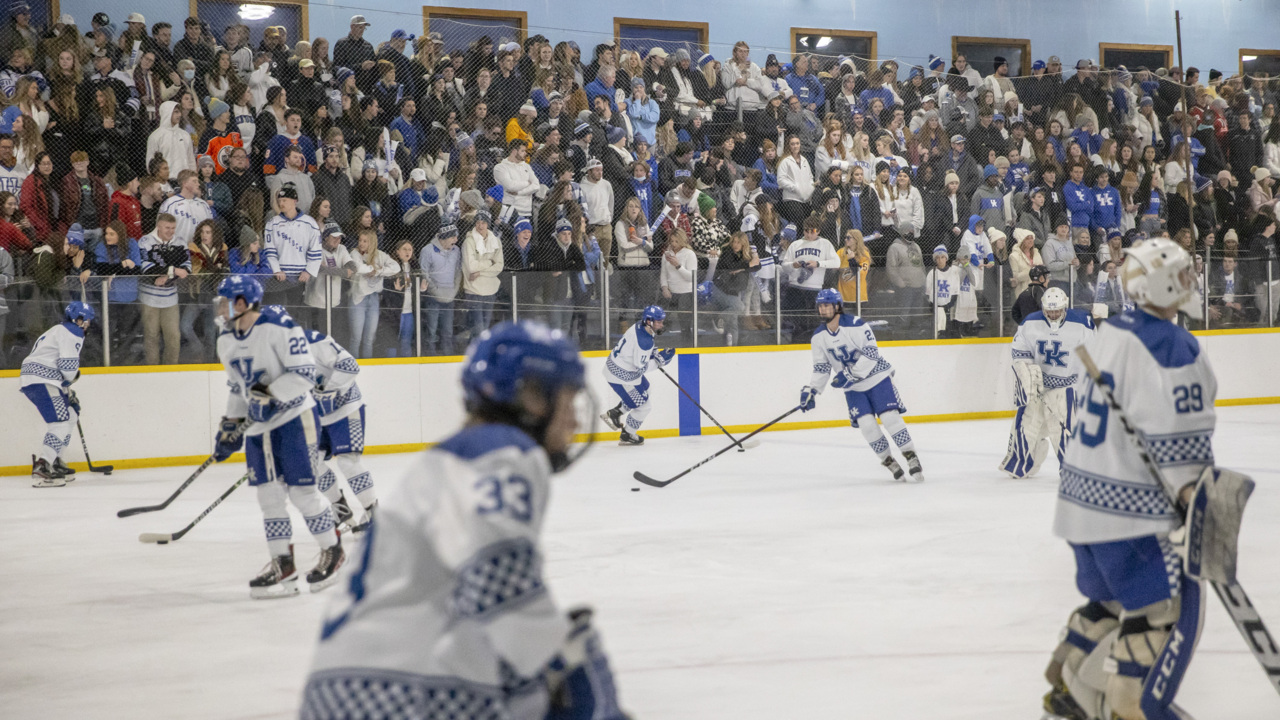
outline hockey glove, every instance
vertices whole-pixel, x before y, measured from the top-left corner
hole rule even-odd
[[[325,391],[317,390],[313,394],[321,416],[325,416],[330,414],[339,407],[340,394],[340,390],[331,390]]]
[[[816,405],[817,392],[812,387],[806,386],[802,389],[800,400],[800,409],[804,412],[814,409]]]
[[[591,625],[592,610],[586,608],[575,608],[568,613],[572,627],[563,649],[548,665],[545,674],[550,701],[550,707],[545,720],[623,720],[627,717],[619,707],[613,676],[598,634]]]
[[[223,417],[221,421],[219,431],[216,437],[214,456],[216,462],[223,462],[242,447],[243,441],[243,428],[240,419]]]
[[[264,385],[259,384],[252,387],[249,392],[248,403],[248,414],[250,419],[256,422],[268,422],[276,414],[278,407],[276,400],[270,396],[268,388]]]
[[[850,387],[856,382],[856,378],[842,370],[836,373],[832,378],[830,383],[833,388],[840,389],[845,389]]]
[[[656,351],[653,356],[659,367],[665,366],[671,362],[676,353],[675,348],[664,348]]]
[[[68,390],[65,399],[67,406],[73,410],[79,415],[81,411],[81,406],[77,395],[74,390]]]

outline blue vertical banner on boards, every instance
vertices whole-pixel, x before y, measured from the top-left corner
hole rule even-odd
[[[687,393],[700,403],[700,354],[680,354],[676,356],[677,362],[677,380]],[[678,404],[679,436],[700,435],[702,427],[701,414],[696,404],[682,393],[678,394]]]

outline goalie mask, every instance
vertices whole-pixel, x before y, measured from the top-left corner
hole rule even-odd
[[[1056,328],[1061,326],[1065,319],[1069,301],[1067,294],[1059,288],[1054,287],[1047,290],[1041,298],[1041,308],[1045,317],[1052,326]]]
[[[1193,318],[1200,318],[1202,314],[1192,258],[1186,250],[1170,239],[1161,237],[1148,239],[1127,249],[1121,277],[1125,291],[1140,305],[1164,310],[1175,309],[1185,312]]]

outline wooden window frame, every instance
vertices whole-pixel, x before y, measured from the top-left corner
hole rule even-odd
[[[866,59],[870,68],[878,67],[878,32],[873,31],[852,30],[829,28],[790,27],[790,46],[793,59],[800,52],[813,52],[806,49],[802,51],[798,46],[796,40],[797,35],[803,34],[812,35],[824,35],[834,37],[843,37],[865,39],[870,40],[870,57]]]
[[[976,36],[952,36],[951,49],[951,59],[947,64],[953,66],[960,44],[997,45],[1016,45],[1022,48],[1022,61],[1020,66],[1019,77],[1028,77],[1031,72],[1031,40],[1026,38],[1007,38]],[[979,73],[985,78],[989,73]]]
[[[309,25],[309,0],[203,0],[207,2],[217,2],[231,5],[250,4],[282,6],[291,6],[300,8],[300,27],[299,31],[300,37],[292,40],[291,45],[300,40],[310,40]],[[188,0],[189,17],[198,17],[198,0]],[[183,32],[181,21],[175,27],[175,35],[180,40]],[[58,7],[58,0],[53,0],[55,13]]]
[[[666,28],[696,30],[699,34],[699,45],[704,53],[709,51],[709,22],[663,20],[655,19],[615,17],[613,19],[613,36],[615,48],[621,45],[621,27],[626,26],[632,26]]]
[[[1174,66],[1174,45],[1148,44],[1113,43],[1100,42],[1097,61],[1100,67],[1104,67],[1105,50],[1126,50],[1152,52],[1164,52],[1166,57],[1163,67],[1170,68]],[[1150,69],[1154,71],[1155,67]]]
[[[446,19],[453,19],[463,21],[467,19],[485,19],[514,20],[517,24],[519,37],[514,40],[521,43],[528,37],[528,23],[527,12],[438,6],[422,6],[423,24],[423,35],[430,33],[430,20],[433,15]]]
[[[1261,56],[1265,56],[1280,57],[1280,49],[1268,49],[1246,48],[1240,48],[1238,51],[1238,72],[1241,76],[1245,74],[1244,65],[1244,55]]]

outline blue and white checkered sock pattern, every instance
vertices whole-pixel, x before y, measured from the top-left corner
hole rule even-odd
[[[888,454],[889,450],[889,442],[883,436],[871,443],[871,447],[876,454],[882,458]]]
[[[314,535],[323,535],[327,533],[332,533],[334,526],[334,519],[331,510],[326,507],[320,514],[306,517],[306,521],[309,531]]]
[[[336,476],[332,470],[326,469],[319,479],[318,482],[318,486],[321,493],[327,493],[333,486],[336,482]]]
[[[288,517],[280,518],[264,518],[264,527],[269,551],[272,557],[289,554],[292,537],[291,523]]]
[[[642,420],[637,419],[632,415],[628,415],[626,418],[625,425],[627,429],[634,433],[638,431],[642,424]]]
[[[1158,538],[1171,591],[1171,597],[1177,597],[1181,591],[1183,571],[1182,560],[1174,544],[1170,542],[1167,538],[1162,536]]]
[[[70,434],[66,435],[60,438],[58,435],[47,431],[43,439],[43,444],[54,451],[55,456],[60,454],[70,443]]]
[[[912,442],[912,439],[908,430],[905,428],[894,433],[893,438],[894,443],[900,448]]]
[[[365,472],[348,479],[348,482],[353,492],[359,495],[373,487],[373,482],[370,473]]]

